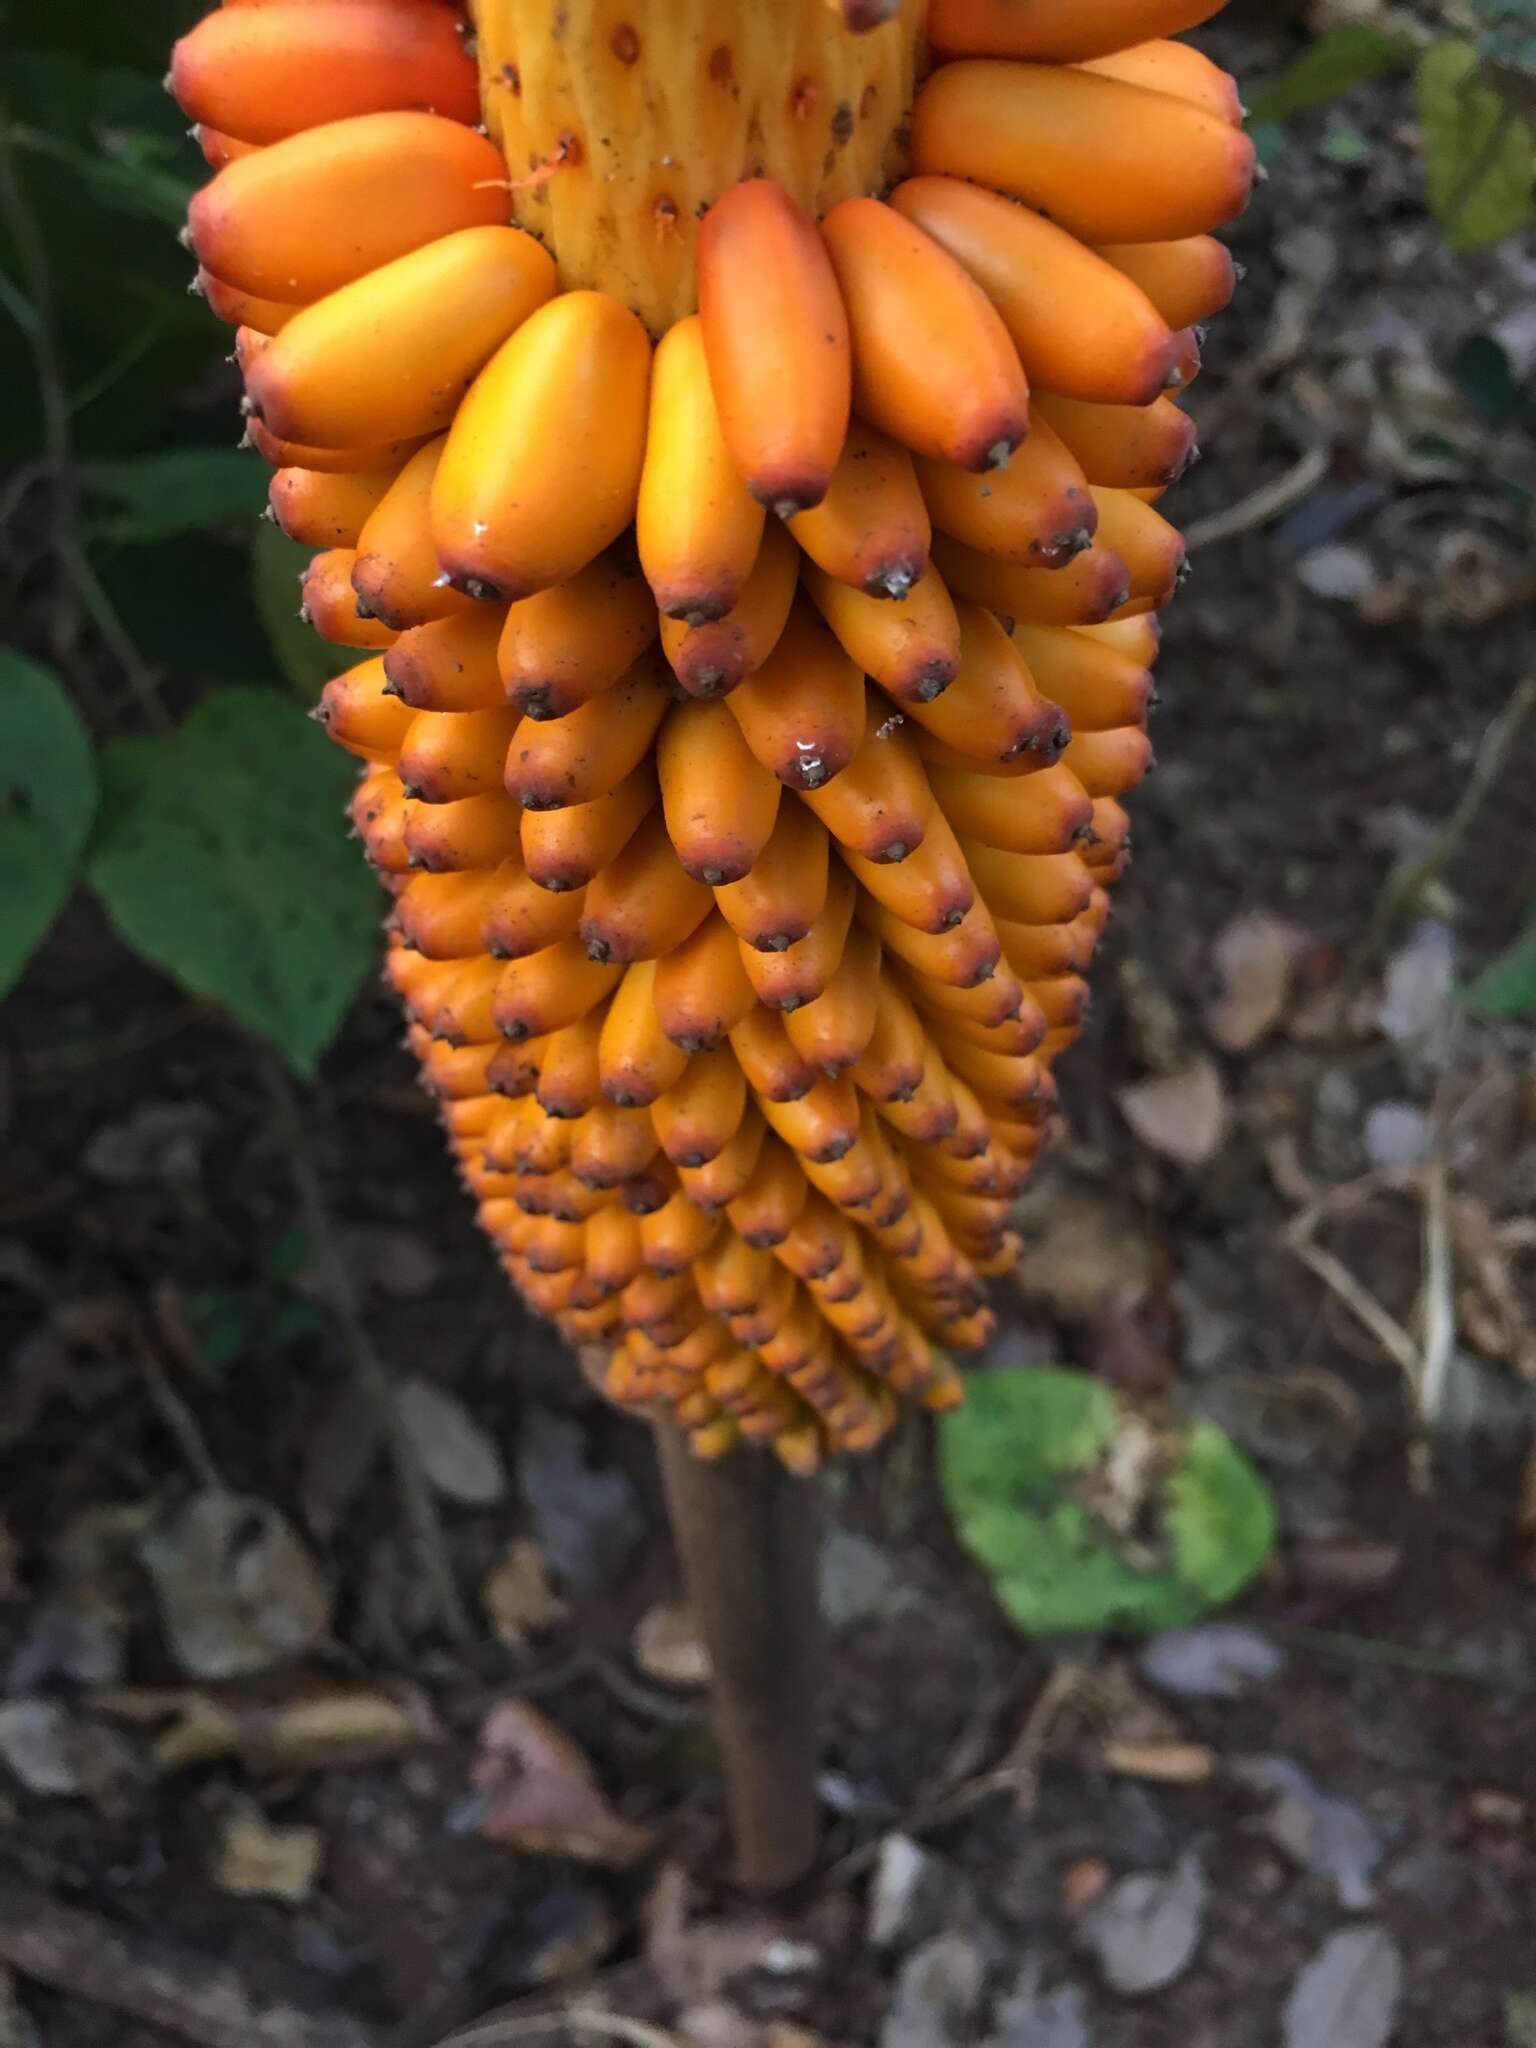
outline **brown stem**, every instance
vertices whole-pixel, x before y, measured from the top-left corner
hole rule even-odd
[[[658,1448],[671,1521],[689,1595],[711,1659],[715,1728],[724,1760],[737,1878],[744,1888],[762,1895],[782,1891],[806,1875],[818,1847],[816,1709],[820,1660],[816,1562],[818,1497],[813,1483],[793,1478],[771,1455],[743,1450],[714,1465],[693,1458],[675,1426],[657,1425]]]

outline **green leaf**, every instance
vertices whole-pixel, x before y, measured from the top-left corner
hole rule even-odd
[[[275,1044],[302,1073],[309,1073],[333,1036],[373,954],[377,911],[373,884],[343,835],[340,815],[355,772],[287,699],[271,691],[233,687],[214,692],[170,735],[116,742],[104,750],[102,823],[90,862],[91,879],[125,940],[198,996],[215,999]]]
[[[1350,169],[1368,163],[1374,153],[1375,146],[1371,139],[1340,114],[1330,119],[1325,133],[1317,147],[1317,153],[1325,161],[1343,169]]]
[[[1254,101],[1249,118],[1255,125],[1282,121],[1326,103],[1380,75],[1410,66],[1415,49],[1410,39],[1358,23],[1339,27],[1318,40]]]
[[[249,534],[243,531],[232,545],[225,529],[197,531],[158,542],[99,551],[98,574],[129,635],[147,663],[200,685],[244,685],[271,677],[272,665],[267,639],[256,610],[249,574]]]
[[[61,685],[50,672],[7,650],[0,650],[0,875],[0,996],[12,986],[70,893],[96,801],[96,776],[88,733]]]
[[[1447,38],[1427,49],[1419,61],[1415,89],[1425,141],[1427,187],[1430,206],[1452,248],[1463,251],[1484,247],[1520,230],[1531,217],[1536,199],[1536,136],[1522,113],[1486,79],[1472,43]]]
[[[1224,1434],[1207,1422],[1198,1422],[1189,1429],[1182,1456],[1169,1481],[1167,1518],[1176,1574],[1213,1605],[1228,1601],[1249,1581],[1273,1548],[1277,1533],[1274,1503],[1258,1474]]]
[[[258,525],[252,552],[252,585],[256,607],[280,673],[307,704],[315,702],[327,681],[368,657],[366,651],[333,646],[321,639],[299,615],[300,581],[314,551],[287,538],[274,524]]]
[[[1464,1002],[1476,1014],[1489,1017],[1520,1017],[1536,1014],[1536,921],[1526,932],[1484,970],[1464,992]]]
[[[1058,1474],[1081,1471],[1092,1464],[1113,1437],[1117,1415],[1114,1395],[1105,1384],[1078,1372],[1052,1369],[984,1374],[967,1381],[967,1399],[942,1435],[946,1482],[953,1502],[1010,1500],[1048,1485]]]
[[[117,542],[152,542],[231,522],[255,519],[265,502],[267,468],[253,452],[201,447],[87,465],[84,474],[87,485],[98,496],[110,502],[116,509],[95,523],[101,538]]]
[[[1274,1508],[1260,1478],[1222,1434],[1208,1424],[1158,1431],[1102,1383],[1063,1369],[985,1373],[969,1381],[967,1402],[940,1424],[941,1477],[961,1540],[990,1573],[999,1603],[1019,1628],[1032,1635],[1116,1628],[1155,1629],[1187,1621],[1232,1596],[1256,1571],[1275,1540]],[[1139,1469],[1150,1492],[1127,1520],[1110,1503]]]

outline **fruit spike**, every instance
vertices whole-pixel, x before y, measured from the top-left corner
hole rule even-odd
[[[272,516],[312,550],[303,606],[319,632],[368,656],[326,686],[316,716],[361,763],[351,820],[390,897],[386,972],[480,1221],[525,1302],[600,1355],[614,1400],[672,1414],[698,1458],[764,1442],[796,1474],[882,1438],[903,1396],[939,1410],[961,1397],[947,1353],[986,1341],[985,1285],[1018,1255],[1009,1202],[1058,1132],[1053,1064],[1084,1027],[1088,968],[1130,849],[1124,796],[1147,770],[1159,612],[1181,580],[1184,545],[1157,500],[1195,453],[1182,391],[1199,370],[1198,328],[1231,296],[1234,266],[1212,234],[1244,201],[1252,163],[1227,76],[1173,35],[1216,12],[1215,0],[682,0],[661,8],[533,1],[228,0],[178,45],[172,80],[217,173],[191,208],[199,291],[237,333],[251,441],[273,461]]]

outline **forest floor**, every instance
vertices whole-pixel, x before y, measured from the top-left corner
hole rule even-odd
[[[1536,265],[1516,247],[1453,259],[1424,215],[1408,86],[1389,79],[1289,128],[1235,246],[1249,273],[1191,396],[1208,456],[1177,494],[1197,562],[1165,635],[1157,771],[1135,801],[1136,860],[1097,971],[1094,1025],[1061,1074],[1075,1140],[1025,1198],[1029,1251],[986,1365],[1068,1361],[1223,1427],[1263,1468],[1281,1508],[1280,1550],[1223,1629],[1159,1644],[1022,1641],[954,1540],[919,1432],[830,1490],[826,1596],[837,1644],[826,1703],[827,1861],[794,1910],[763,1916],[723,1885],[719,1788],[645,1440],[507,1298],[470,1222],[382,994],[361,998],[314,1099],[298,1097],[252,1044],[128,956],[87,901],[71,910],[0,1021],[0,1993],[4,2048],[168,2048],[179,2042],[427,2048],[500,2008],[466,2043],[627,2041],[643,2048],[1233,2048],[1530,2048],[1536,2033],[1536,1093],[1529,1029],[1472,1021],[1448,995],[1516,932],[1536,893],[1536,716],[1492,762],[1483,738],[1530,670],[1529,508],[1499,482],[1531,454],[1478,422],[1447,372],[1484,335],[1529,369]],[[383,1374],[402,1377],[470,1632],[456,1643],[388,1455]],[[545,1818],[488,1841],[470,1799],[492,1710]],[[1303,45],[1283,24],[1234,25],[1212,47],[1260,83]],[[1434,846],[1484,746],[1491,787],[1457,845]],[[1388,878],[1428,850],[1434,872],[1395,918]]]

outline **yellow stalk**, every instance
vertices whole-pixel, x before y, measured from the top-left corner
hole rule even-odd
[[[474,0],[485,124],[507,158],[518,222],[539,234],[557,258],[563,286],[605,289],[628,305],[657,333],[696,307],[694,264],[698,218],[723,189],[747,175],[774,176],[815,216],[850,195],[879,192],[900,175],[925,5],[906,0],[897,18],[868,34],[852,35],[827,0]]]

